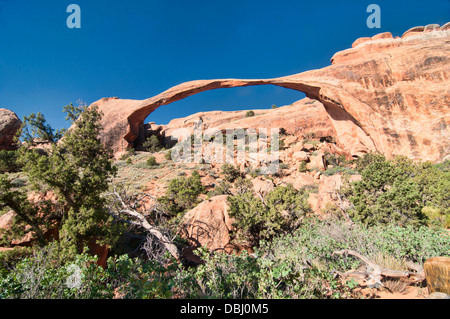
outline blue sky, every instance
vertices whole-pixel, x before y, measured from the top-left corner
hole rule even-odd
[[[450,20],[450,0],[405,1],[385,0],[274,1],[254,0],[203,1],[135,0],[124,1],[110,0],[0,0],[0,108],[13,109],[20,117],[35,112],[43,112],[51,125],[56,128],[67,127],[61,110],[64,105],[81,101],[89,104],[103,97],[115,96],[126,99],[143,99],[151,97],[175,85],[189,80],[221,78],[269,78],[293,74],[327,66],[333,53],[350,47],[356,38],[389,31],[396,37],[413,26],[435,23],[442,25]],[[268,108],[273,104],[282,106],[300,99],[304,96],[299,92],[272,86],[212,90],[157,109],[147,120],[163,124],[174,118],[186,116],[199,111]],[[369,29],[366,24],[367,5],[377,3],[381,9],[381,29]],[[68,29],[66,7],[73,2],[81,7],[81,29]]]

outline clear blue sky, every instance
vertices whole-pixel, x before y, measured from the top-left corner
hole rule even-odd
[[[81,100],[89,104],[103,97],[115,96],[126,99],[143,99],[151,97],[175,85],[188,80],[222,78],[266,78],[288,75],[329,65],[334,52],[348,48],[356,38],[389,31],[398,36],[411,27],[433,23],[443,24],[450,21],[450,0],[405,1],[385,0],[322,1],[206,0],[158,0],[131,0],[127,1],[107,0],[0,0],[0,107],[14,110],[21,118],[33,112],[43,112],[52,126],[59,128],[66,126],[62,109],[64,105]],[[164,124],[173,118],[185,116],[199,111],[267,108],[274,104],[279,106],[289,104],[303,97],[301,93],[271,86],[215,90],[203,93],[158,109],[146,120]],[[370,29],[366,26],[367,6],[376,2],[381,8],[381,29]],[[73,2],[81,7],[81,29],[68,29],[66,8]]]

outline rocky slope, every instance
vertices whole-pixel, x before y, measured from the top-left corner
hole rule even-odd
[[[362,38],[355,41],[352,48],[336,53],[331,60],[332,65],[324,68],[278,78],[245,80],[239,79],[197,80],[178,85],[156,96],[142,101],[107,98],[95,102],[105,115],[103,121],[105,129],[104,142],[118,152],[130,147],[139,136],[139,128],[153,111],[159,107],[198,93],[212,89],[271,84],[304,92],[310,98],[318,101],[325,111],[336,132],[338,145],[354,156],[358,156],[372,150],[380,151],[387,156],[404,155],[413,159],[436,161],[444,159],[450,152],[449,112],[450,96],[449,91],[450,73],[448,52],[450,48],[450,23],[441,27],[434,25],[413,28],[400,37],[393,38],[390,33],[383,33],[370,38]]]

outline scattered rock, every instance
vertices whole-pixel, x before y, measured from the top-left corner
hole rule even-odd
[[[309,157],[308,153],[303,151],[300,151],[293,153],[292,158],[297,161],[308,161]]]
[[[260,194],[263,196],[267,195],[270,191],[274,189],[275,186],[271,180],[267,180],[260,176],[258,176],[252,180],[253,188],[255,192]]]
[[[326,169],[326,162],[325,157],[323,152],[319,151],[318,150],[317,154],[313,155],[310,157],[310,161],[307,165],[308,168],[311,169],[318,169],[322,171],[325,171]]]

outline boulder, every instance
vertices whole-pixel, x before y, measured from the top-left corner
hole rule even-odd
[[[255,192],[260,194],[263,196],[267,195],[270,191],[274,189],[274,183],[270,180],[262,178],[264,177],[258,176],[252,180],[253,188]]]
[[[0,230],[6,230],[10,228],[14,219],[15,215],[14,211],[11,210],[4,214],[0,216]]]
[[[318,152],[310,157],[310,161],[307,165],[308,168],[311,169],[318,169],[322,171],[325,171],[326,169],[326,162],[324,154],[322,151],[318,151]]]
[[[298,161],[308,161],[309,157],[309,154],[307,152],[303,151],[296,151],[298,152],[294,152],[292,156],[292,159]]]
[[[206,247],[211,251],[226,249],[228,244],[230,243],[230,237],[229,233],[232,229],[233,220],[229,216],[228,212],[229,208],[227,202],[227,195],[219,195],[211,198],[203,202],[185,214],[182,224],[186,231],[185,237],[188,239],[193,247],[197,247],[202,246]]]
[[[14,139],[15,135],[21,126],[22,122],[15,113],[9,110],[5,109],[0,109],[0,150],[12,150],[16,148],[14,144]]]

